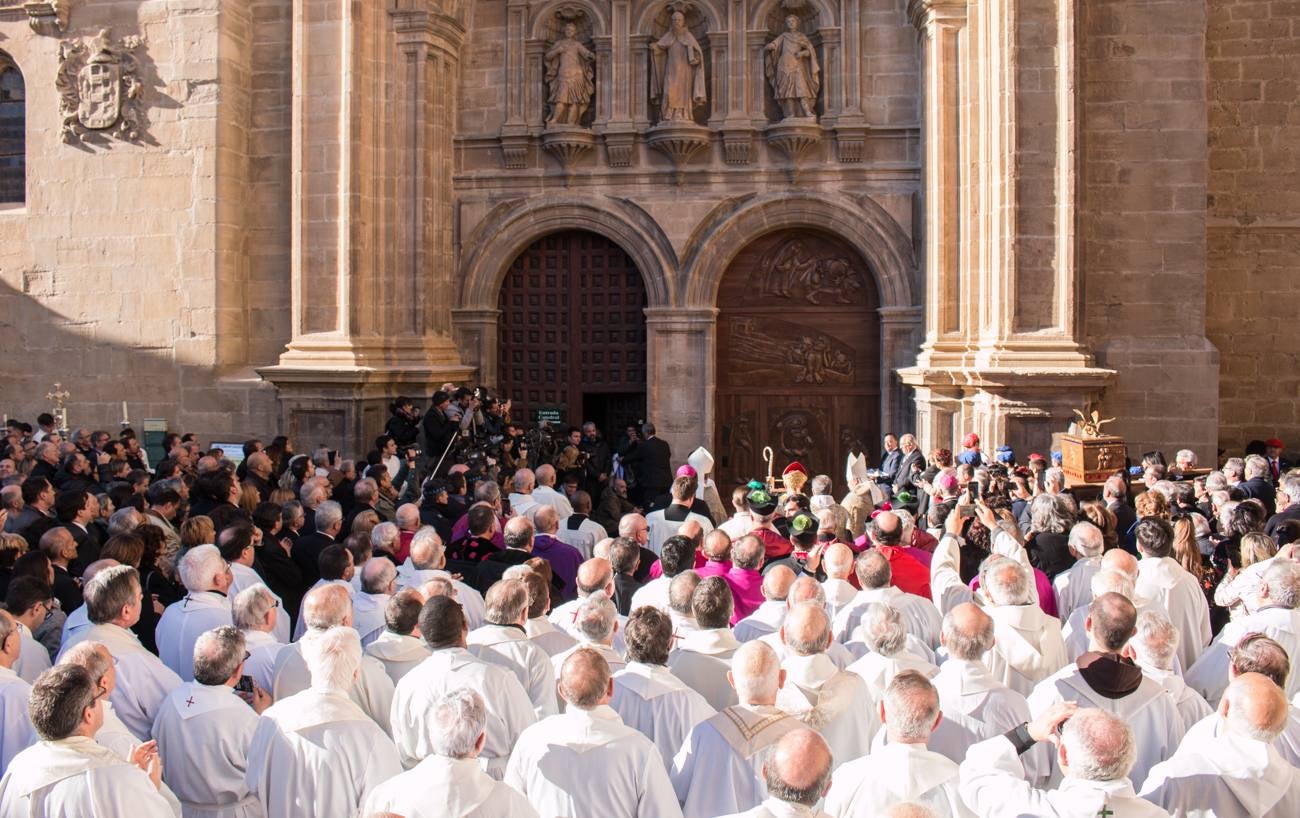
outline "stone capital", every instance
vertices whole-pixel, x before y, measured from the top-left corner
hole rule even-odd
[[[932,26],[942,26],[960,28],[966,24],[968,0],[909,0],[907,10],[909,18],[917,29],[923,31]]]

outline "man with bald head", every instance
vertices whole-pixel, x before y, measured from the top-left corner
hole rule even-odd
[[[528,619],[529,597],[527,584],[519,579],[504,579],[490,587],[486,596],[486,624],[468,633],[468,650],[480,659],[499,665],[512,673],[527,693],[539,719],[559,712],[555,689],[555,677],[550,657],[542,648],[529,639],[524,627]]]
[[[1040,682],[1028,698],[1030,710],[1037,717],[1053,705],[1067,701],[1079,702],[1080,706],[1104,709],[1122,718],[1135,734],[1137,753],[1132,769],[1133,780],[1142,781],[1154,766],[1174,752],[1187,729],[1174,700],[1160,683],[1146,676],[1129,656],[1128,643],[1136,632],[1137,611],[1132,602],[1120,594],[1106,593],[1093,600],[1085,626],[1089,636],[1089,650],[1076,661]],[[1059,768],[1053,771],[1053,783],[1059,780]]]
[[[786,649],[782,667],[786,674],[786,683],[778,695],[777,706],[809,726],[820,731],[832,749],[836,765],[866,754],[878,725],[873,719],[873,701],[867,685],[857,674],[839,669],[826,652],[831,643],[830,620],[823,604],[806,602],[792,606],[781,627],[780,636]]]
[[[775,705],[786,676],[775,651],[759,640],[742,645],[731,659],[728,680],[735,690],[738,702],[696,726],[675,757],[670,775],[685,818],[706,818],[743,812],[758,806],[766,799],[762,773],[767,750],[792,731],[801,729],[803,725]]]
[[[46,531],[39,540],[39,548],[50,560],[54,568],[53,597],[59,600],[61,609],[66,613],[72,612],[82,604],[81,588],[69,572],[70,565],[78,558],[78,546],[71,532],[66,527],[57,527]]]
[[[831,747],[814,729],[801,728],[788,732],[768,751],[761,772],[769,797],[755,808],[723,818],[785,818],[798,815],[802,818],[829,818],[828,814],[814,808],[829,789],[833,764]]]
[[[704,537],[701,552],[705,562],[696,566],[696,572],[703,578],[711,576],[723,576],[731,570],[731,540],[725,532],[717,528]]]
[[[679,818],[682,814],[661,758],[653,743],[638,731],[626,725],[609,705],[615,687],[609,665],[597,651],[584,647],[571,652],[560,668],[558,692],[567,704],[566,712],[546,718],[523,731],[513,751],[503,781],[524,795],[541,815],[597,815],[603,818]]]
[[[583,562],[582,554],[578,549],[555,537],[559,524],[559,516],[555,509],[549,506],[537,508],[533,521],[536,529],[532,547],[532,555],[546,560],[551,565],[553,577],[559,582],[559,593],[558,598],[566,601],[576,598],[577,592],[575,580],[579,567]]]
[[[832,542],[826,546],[821,558],[821,566],[828,578],[822,583],[833,617],[853,600],[859,590],[849,581],[854,569],[855,556],[852,550],[845,544],[838,542]]]
[[[909,633],[931,649],[937,648],[942,618],[938,609],[928,598],[905,592],[894,586],[894,567],[898,561],[891,561],[881,549],[875,547],[857,555],[855,569],[861,589],[850,602],[841,608],[834,620],[833,632],[840,642],[851,641],[867,607],[874,603],[889,604],[902,614]]]
[[[1088,639],[1085,623],[1092,599],[1109,592],[1118,593],[1133,602],[1139,614],[1148,612],[1169,618],[1161,603],[1140,597],[1135,590],[1137,562],[1131,555],[1121,549],[1114,549],[1104,555],[1102,568],[1089,580],[1091,596],[1088,602],[1076,608],[1064,621],[1062,636],[1065,642],[1067,655],[1073,661],[1088,649]],[[1174,670],[1181,674],[1183,670],[1176,651],[1172,658]],[[1114,560],[1109,559],[1116,554],[1123,556]]]
[[[558,520],[562,522],[572,515],[574,510],[569,498],[555,488],[557,476],[555,467],[549,464],[542,464],[535,471],[536,484],[533,489],[531,496],[536,503],[549,506],[556,512]]]
[[[761,590],[763,601],[752,613],[736,622],[734,629],[734,634],[737,640],[744,643],[775,632],[779,629],[786,615],[787,609],[786,598],[796,578],[794,571],[786,565],[776,565],[762,576]],[[754,539],[746,537],[741,540]]]
[[[891,568],[891,584],[903,592],[916,595],[931,600],[930,573],[927,567],[908,553],[902,540],[904,526],[902,520],[893,511],[883,511],[875,515],[866,529],[866,536],[874,550],[878,551],[889,561]]]
[[[523,517],[532,522],[537,511],[543,507],[549,507],[540,503],[532,496],[536,485],[536,477],[533,471],[526,468],[515,470],[510,483],[510,491],[508,498],[510,508],[516,517]]]
[[[575,638],[579,637],[577,626],[578,612],[588,596],[598,591],[603,592],[608,599],[614,599],[614,579],[613,568],[607,559],[596,557],[582,563],[577,569],[575,581],[577,598],[568,601],[552,609],[549,619],[552,624]],[[626,618],[620,615],[618,632],[616,632],[614,646],[620,652],[625,649],[621,633]]]
[[[418,587],[432,579],[448,580],[455,589],[457,598],[464,608],[471,628],[479,627],[484,621],[485,611],[483,597],[479,590],[456,578],[446,570],[447,562],[445,545],[433,526],[422,526],[412,539],[408,560],[400,567],[397,588]],[[480,570],[490,561],[486,560],[480,566]],[[483,579],[481,575],[477,578],[481,584]],[[531,539],[531,526],[527,536]],[[489,585],[482,585],[484,592]]]
[[[1155,766],[1139,792],[1143,797],[1176,815],[1239,816],[1289,818],[1300,813],[1300,776],[1271,745],[1287,725],[1288,709],[1286,697],[1274,681],[1258,673],[1245,673],[1232,680],[1218,706],[1224,729],[1214,736],[1190,738],[1167,760]]]

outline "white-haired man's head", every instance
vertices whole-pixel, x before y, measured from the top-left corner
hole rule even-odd
[[[361,590],[368,594],[378,595],[387,594],[391,595],[395,590],[397,571],[396,567],[390,559],[370,559],[363,564],[361,575]]]
[[[311,589],[304,598],[303,609],[303,619],[308,629],[321,631],[334,627],[351,626],[353,613],[351,599],[348,586],[337,583],[330,583]]]
[[[878,706],[881,721],[886,727],[888,741],[893,744],[925,744],[941,719],[938,692],[924,675],[914,670],[907,670],[896,675],[888,685]]]
[[[381,522],[372,529],[370,539],[372,551],[377,553],[382,551],[391,554],[396,552],[400,539],[400,530],[397,524],[390,522]]]
[[[1090,522],[1078,522],[1070,530],[1068,541],[1068,548],[1079,558],[1088,558],[1101,556],[1104,550],[1104,541],[1103,532]]]
[[[1088,708],[1077,710],[1062,726],[1059,746],[1057,750],[1059,765],[1065,777],[1099,782],[1118,781],[1127,777],[1136,758],[1136,746],[1132,730],[1117,716],[1098,709]]]
[[[237,593],[232,602],[232,621],[235,627],[247,631],[254,630],[268,632],[273,632],[278,614],[279,601],[264,583],[257,583]]]
[[[801,603],[812,602],[825,606],[827,599],[824,587],[815,578],[805,574],[797,577],[791,586],[786,597],[787,607],[791,608]]]
[[[987,652],[993,648],[995,641],[995,628],[993,619],[978,606],[971,603],[964,603],[954,607],[943,619],[941,630],[941,643],[953,658],[964,661],[979,662]]]
[[[484,744],[487,713],[485,702],[479,693],[469,688],[462,687],[449,690],[435,697],[429,707],[431,718],[430,742],[432,751],[435,755],[455,759],[472,759],[478,757]]]
[[[1005,560],[986,571],[988,596],[996,606],[1014,606],[1031,604],[1031,577],[1023,566],[1013,560]]]
[[[736,691],[740,705],[774,705],[779,690],[785,683],[786,671],[780,667],[780,659],[772,648],[758,639],[743,644],[732,657],[728,680]]]
[[[872,651],[886,657],[894,656],[902,651],[906,645],[907,631],[906,626],[899,611],[888,603],[869,603],[861,617],[861,630],[864,640]]]
[[[435,528],[431,526],[423,526],[412,537],[410,547],[410,558],[413,565],[417,570],[440,569],[444,565],[445,548]]]
[[[574,626],[579,635],[588,642],[611,646],[618,619],[617,609],[604,591],[595,591],[587,595],[578,609]]]
[[[1094,598],[1101,596],[1107,593],[1116,593],[1132,600],[1135,593],[1135,583],[1132,577],[1117,569],[1103,568],[1090,578],[1090,589]]]
[[[224,593],[228,590],[233,581],[229,565],[222,557],[217,545],[206,544],[193,547],[182,557],[177,567],[182,583],[189,592],[194,593],[213,591]]]
[[[309,630],[301,640],[302,656],[311,676],[313,688],[337,691],[347,691],[353,684],[361,667],[362,651],[359,634],[351,626],[334,626],[323,630]]]
[[[1290,559],[1274,559],[1264,571],[1260,579],[1259,596],[1262,604],[1288,609],[1295,609],[1300,606],[1300,563]]]
[[[1179,632],[1167,616],[1157,611],[1151,610],[1142,610],[1137,616],[1135,636],[1129,642],[1135,654],[1135,660],[1141,667],[1163,671],[1172,671],[1179,640]]]

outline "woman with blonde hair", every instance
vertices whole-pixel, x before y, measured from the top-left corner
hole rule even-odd
[[[206,544],[215,544],[215,527],[212,520],[204,514],[188,518],[181,526],[180,533],[182,551],[186,551],[195,546]]]
[[[260,491],[254,486],[248,483],[241,484],[238,504],[239,508],[251,515],[261,501]]]
[[[1277,554],[1277,545],[1271,538],[1261,532],[1249,532],[1240,536],[1240,569],[1230,562],[1228,571],[1214,592],[1214,603],[1229,610],[1231,618],[1235,619],[1255,612],[1258,608],[1258,591],[1263,575]]]
[[[1103,536],[1104,550],[1108,551],[1119,546],[1118,518],[1101,500],[1091,500],[1083,503],[1080,508],[1080,512],[1101,531]]]
[[[1135,506],[1138,518],[1157,517],[1167,520],[1171,520],[1171,512],[1168,500],[1158,491],[1149,490],[1135,497]]]

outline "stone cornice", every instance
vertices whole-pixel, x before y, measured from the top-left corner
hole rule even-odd
[[[932,24],[943,24],[956,27],[963,27],[966,21],[968,0],[909,0],[907,8],[909,19],[916,28],[923,31]]]

